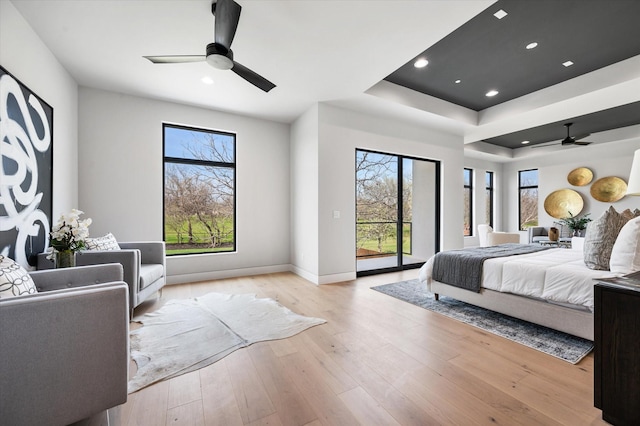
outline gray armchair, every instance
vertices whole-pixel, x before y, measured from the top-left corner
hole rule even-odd
[[[0,299],[0,423],[10,425],[65,425],[82,420],[126,402],[129,360],[128,291],[126,283],[122,281],[122,266],[116,264],[31,272],[39,293]]]
[[[145,242],[117,242],[122,250],[90,250],[79,252],[76,256],[76,265],[92,265],[108,263],[120,263],[124,269],[124,280],[129,286],[129,300],[130,316],[133,317],[133,310],[153,294],[161,291],[166,282],[165,242],[160,241],[149,241]],[[43,255],[38,256],[38,269],[52,268],[54,264]]]
[[[528,238],[530,244],[534,243],[538,243],[541,241],[545,241],[549,239],[548,235],[549,233],[549,228],[540,226],[528,227]]]

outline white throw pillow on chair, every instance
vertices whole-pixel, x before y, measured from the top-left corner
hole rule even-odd
[[[119,250],[121,249],[115,237],[110,233],[109,233],[102,237],[90,238],[85,238],[85,246],[87,250]]]
[[[26,294],[33,294],[37,293],[36,286],[28,272],[19,264],[10,258],[0,255],[0,298],[5,298],[18,296]]]
[[[486,247],[488,244],[488,234],[493,232],[493,229],[490,225],[486,224],[482,224],[478,225],[478,231],[479,245],[482,247]]]

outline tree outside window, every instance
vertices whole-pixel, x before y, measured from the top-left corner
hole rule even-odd
[[[224,252],[235,251],[235,134],[163,124],[164,152],[164,239],[168,255]]]
[[[486,223],[493,227],[494,205],[494,173],[488,170],[485,174],[486,198],[486,203],[485,210],[486,208],[485,217]]]
[[[536,168],[531,170],[527,170],[519,171],[519,216],[520,230],[527,230],[529,227],[538,226],[538,171]]]
[[[465,168],[463,177],[464,183],[464,213],[463,236],[473,236],[472,228],[473,230],[472,213],[473,198],[472,195],[473,181],[472,170]]]

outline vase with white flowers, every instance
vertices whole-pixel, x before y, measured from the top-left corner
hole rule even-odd
[[[73,208],[69,214],[63,214],[57,223],[52,229],[50,243],[53,250],[53,259],[56,268],[72,267],[75,266],[75,254],[85,247],[85,240],[89,235],[89,226],[93,221],[89,218],[81,220],[80,217],[84,212]]]

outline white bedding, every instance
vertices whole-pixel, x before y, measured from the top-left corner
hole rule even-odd
[[[586,267],[582,250],[576,249],[556,248],[534,253],[496,258],[485,260],[483,268],[482,287],[494,290],[543,299],[558,303],[565,303],[584,306],[593,311],[593,293],[594,279],[598,278],[614,276],[610,271],[592,270]],[[419,273],[419,281],[425,284],[430,284],[433,265],[433,256],[423,266]]]

